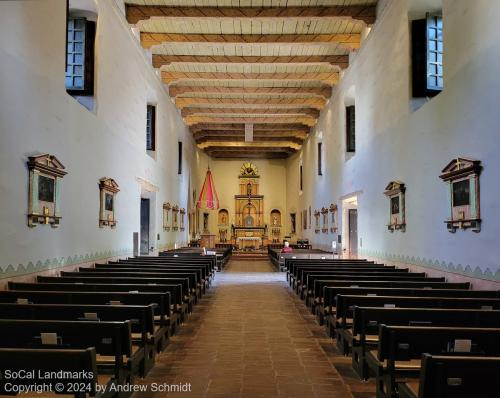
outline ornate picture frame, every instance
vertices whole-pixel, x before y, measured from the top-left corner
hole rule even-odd
[[[329,209],[325,207],[322,207],[321,211],[322,223],[322,231],[323,233],[327,233],[329,232],[328,223],[329,220],[328,219]]]
[[[172,229],[173,231],[177,231],[179,228],[179,220],[178,222],[179,216],[179,207],[178,205],[174,205],[172,208]]]
[[[338,213],[338,207],[336,204],[332,203],[329,207],[330,217],[330,230],[332,233],[336,233],[338,229],[337,219]]]
[[[29,172],[28,207],[27,217],[28,227],[33,228],[38,224],[43,225],[50,225],[54,228],[58,227],[62,218],[60,214],[60,204],[61,180],[67,173],[64,166],[55,156],[48,154],[44,154],[29,157],[27,164]]]
[[[172,205],[168,202],[167,202],[163,204],[163,230],[166,231],[170,231],[171,226],[170,225],[170,212],[172,208]]]
[[[398,231],[405,232],[406,226],[405,201],[405,194],[406,188],[404,183],[400,181],[392,181],[386,186],[385,190],[384,195],[389,198],[389,222],[387,225],[387,229],[391,232]]]
[[[319,233],[320,231],[320,210],[316,209],[315,209],[313,214],[315,219],[315,233]]]
[[[449,162],[439,177],[448,184],[448,205],[450,213],[449,218],[444,221],[447,225],[448,231],[454,233],[458,229],[470,229],[474,232],[481,232],[480,199],[480,181],[479,177],[482,170],[481,161],[462,157],[458,157]]]
[[[116,208],[115,204],[116,194],[120,191],[118,185],[114,179],[108,177],[104,177],[99,180],[100,209],[99,214],[99,227],[103,229],[106,225],[112,228],[112,229],[116,228],[117,222],[115,214]]]
[[[185,229],[185,216],[186,212],[185,208],[181,208],[179,209],[180,225],[180,231],[184,231]]]

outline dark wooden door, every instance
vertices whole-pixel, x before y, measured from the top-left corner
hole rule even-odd
[[[141,224],[140,233],[140,254],[145,255],[149,254],[149,239],[150,217],[150,200],[146,198],[141,198],[141,203],[140,220]]]
[[[357,209],[349,209],[349,249],[350,255],[357,255],[358,251],[358,232],[357,213]]]

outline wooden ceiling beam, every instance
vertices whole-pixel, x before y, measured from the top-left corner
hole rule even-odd
[[[286,152],[264,152],[262,150],[258,151],[235,152],[231,151],[206,151],[211,157],[216,158],[229,159],[233,158],[244,159],[284,159],[288,158],[290,154]]]
[[[197,124],[212,123],[253,123],[267,123],[271,124],[278,123],[280,124],[285,123],[296,123],[311,127],[316,124],[316,119],[309,116],[282,116],[278,117],[274,116],[264,117],[242,117],[238,116],[232,117],[225,117],[205,115],[201,116],[192,115],[184,118],[185,123],[189,126],[192,126]]]
[[[349,64],[349,55],[343,55],[293,56],[212,56],[190,55],[171,55],[153,54],[152,59],[153,67],[158,68],[175,63],[248,63],[252,64],[281,63],[287,64],[294,63],[324,63],[339,67],[341,69],[346,69]]]
[[[192,34],[170,33],[140,32],[141,45],[145,48],[148,49],[155,45],[159,45],[163,43],[171,43],[175,42],[180,43],[188,42],[193,43],[238,43],[242,44],[251,43],[274,43],[285,44],[308,43],[336,43],[350,50],[360,48],[361,34],[240,34]]]
[[[231,141],[205,141],[207,142],[197,143],[198,148],[202,149],[206,149],[212,147],[232,149],[237,148],[248,148],[253,149],[266,148],[267,151],[269,148],[273,148],[277,150],[290,149],[295,150],[299,150],[301,147],[301,143],[298,143],[290,141],[255,141],[249,142],[241,141],[243,142]]]
[[[260,107],[270,107],[274,106],[289,107],[308,107],[318,109],[322,109],[326,103],[325,99],[312,97],[313,98],[206,98],[192,97],[186,98],[176,97],[176,106],[181,109],[188,107],[194,107],[202,105],[212,105],[213,107],[229,105],[240,106],[256,105]]]
[[[278,115],[287,114],[302,114],[311,116],[318,119],[320,111],[316,109],[306,108],[282,108],[270,106],[266,108],[200,108],[190,107],[182,109],[181,113],[182,117],[198,114],[260,114],[264,115],[269,114]]]
[[[308,133],[302,130],[292,129],[268,130],[260,131],[254,129],[254,137],[260,136],[264,137],[269,136],[295,136],[300,137],[305,139],[307,137]],[[219,130],[215,129],[216,130],[196,130],[192,132],[194,137],[196,138],[204,136],[213,135],[225,136],[230,135],[238,135],[244,136],[244,129],[224,130],[223,129]]]
[[[242,19],[251,18],[306,18],[310,19],[315,18],[343,18],[360,20],[368,24],[374,24],[376,16],[376,9],[375,5],[324,6],[310,7],[179,7],[139,5],[126,4],[126,19],[131,24],[136,24],[142,20],[146,20],[152,17],[170,17],[193,18],[238,18]]]
[[[277,80],[281,81],[286,80],[303,81],[319,81],[330,86],[336,84],[339,79],[339,72],[327,72],[285,73],[238,73],[216,72],[178,72],[162,71],[161,76],[163,83],[170,84],[182,80],[195,80],[199,79],[204,80],[229,80],[233,79],[270,80]]]
[[[274,152],[280,152],[295,153],[296,149],[287,146],[285,147],[277,146],[273,143],[268,143],[268,146],[247,146],[243,145],[239,146],[228,147],[224,145],[220,146],[213,146],[203,149],[207,152],[214,151],[225,151],[240,152],[242,153],[255,151]],[[246,144],[244,143],[235,143],[238,144]]]
[[[265,124],[254,123],[254,132],[268,132],[284,130],[289,130],[302,131],[306,133],[310,132],[309,131],[309,127],[296,123],[287,123]],[[245,123],[223,123],[219,124],[215,123],[201,123],[194,126],[190,127],[191,132],[196,133],[196,132],[205,130],[208,131],[216,130],[223,131],[235,131],[239,130],[244,131],[245,127]]]
[[[321,96],[328,100],[332,94],[332,87],[325,85],[318,87],[235,87],[213,86],[191,86],[176,84],[169,86],[169,93],[171,97],[176,97],[180,95],[198,93],[205,93],[209,94],[216,93],[225,94],[223,93],[236,94],[251,94],[262,95],[279,94],[302,95]]]

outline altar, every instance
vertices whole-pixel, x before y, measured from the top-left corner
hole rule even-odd
[[[260,237],[248,236],[244,236],[242,237],[238,237],[237,240],[237,245],[239,250],[243,250],[251,248],[257,250],[261,248],[262,244],[262,240]]]

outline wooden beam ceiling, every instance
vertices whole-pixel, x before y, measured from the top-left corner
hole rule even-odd
[[[164,71],[161,73],[162,81],[169,84],[182,80],[222,80],[240,79],[251,80],[278,80],[282,81],[286,80],[301,81],[319,81],[325,84],[332,85],[337,84],[340,75],[336,72],[324,73],[239,73],[217,72],[168,72]]]
[[[167,85],[171,96],[199,146],[211,156],[226,158],[232,157],[241,158],[263,157],[268,158],[286,158],[300,148],[332,94],[332,86],[338,83],[341,71],[349,66],[349,54],[360,47],[364,27],[375,22],[377,0],[366,0],[365,5],[306,6],[310,2],[298,1],[293,5],[263,7],[263,2],[252,3],[255,7],[228,7],[239,2],[222,0],[200,1],[194,6],[175,6],[161,5],[155,0],[142,0],[143,5],[133,4],[135,0],[126,0],[126,19],[139,30],[141,45],[152,52],[152,66],[160,71],[161,80]],[[245,142],[245,124],[253,124],[253,142]]]
[[[278,116],[280,117],[272,116],[239,116],[226,117],[206,115],[200,116],[192,115],[184,118],[185,123],[189,126],[204,123],[245,123],[243,124],[252,123],[268,123],[272,124],[277,123],[296,123],[311,127],[316,124],[316,119],[308,116]]]
[[[323,63],[337,66],[341,69],[347,68],[349,63],[349,59],[348,55],[314,55],[292,56],[225,56],[181,55],[173,55],[153,54],[152,62],[154,68],[158,68],[175,63],[249,63],[247,64],[259,63],[263,64],[268,63],[282,63],[286,64],[299,63]]]
[[[318,7],[179,7],[157,6],[148,5],[146,6],[127,4],[126,9],[126,18],[129,23],[134,24],[152,17],[171,17],[194,18],[237,18],[242,19],[253,18],[306,18],[310,19],[317,18],[346,18],[360,20],[368,24],[374,23],[376,15],[376,8],[372,5],[367,6],[363,5]]]
[[[326,99],[330,98],[332,93],[332,88],[326,85],[322,85],[318,87],[235,87],[213,86],[208,85],[204,86],[196,86],[182,85],[178,83],[169,87],[169,92],[172,97],[176,97],[183,94],[204,93],[208,94],[219,93],[244,94],[259,94],[264,96],[267,94],[278,94],[301,95],[308,94],[312,96],[320,96]]]
[[[189,34],[141,32],[141,43],[144,48],[150,48],[153,46],[169,42],[196,43],[283,43],[337,43],[349,49],[357,49],[360,45],[360,34],[267,34],[263,35],[259,34]]]
[[[176,100],[176,106],[180,109],[187,107],[196,107],[209,105],[214,108],[222,106],[232,106],[236,107],[243,106],[247,106],[250,110],[254,107],[308,107],[316,109],[322,109],[326,101],[321,98],[271,98],[267,97],[263,98],[218,98],[190,97],[184,98],[179,96]]]

